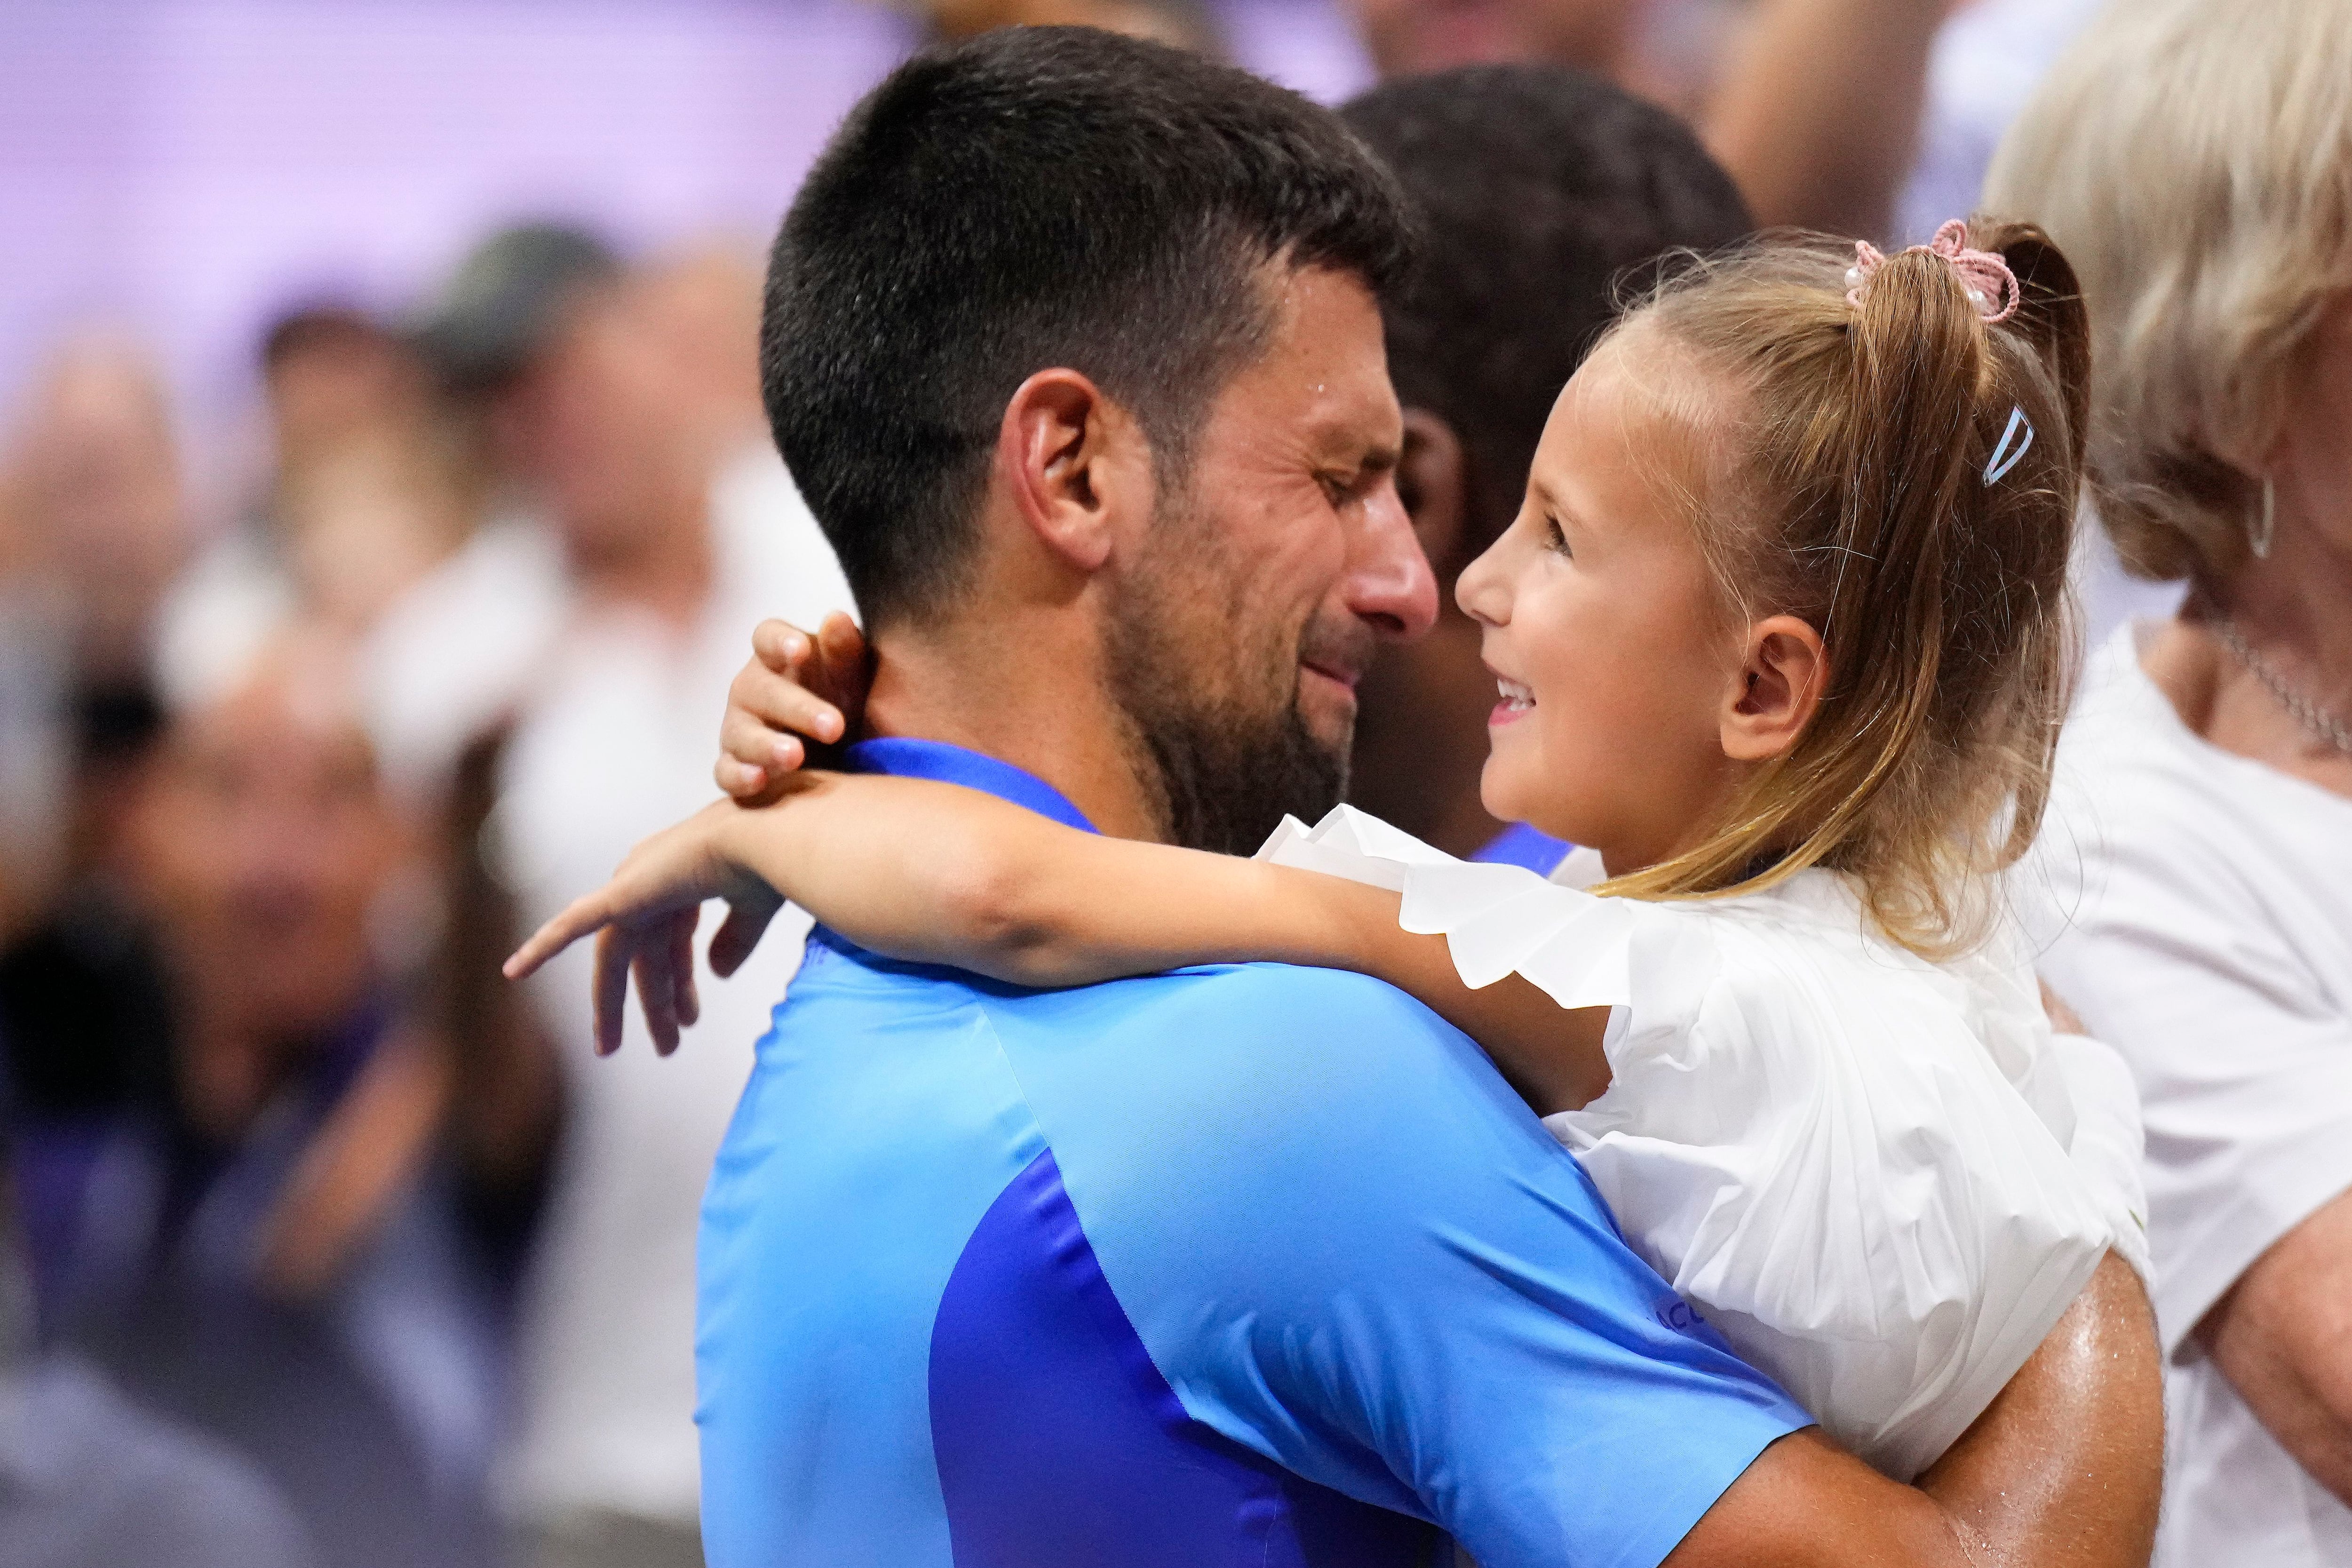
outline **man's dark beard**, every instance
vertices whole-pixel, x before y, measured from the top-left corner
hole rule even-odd
[[[1257,702],[1218,694],[1198,670],[1204,653],[1202,640],[1168,624],[1167,600],[1148,590],[1128,595],[1113,616],[1107,652],[1108,695],[1127,720],[1128,743],[1141,779],[1158,795],[1169,839],[1181,847],[1244,856],[1253,854],[1286,813],[1312,823],[1342,799],[1347,777],[1347,752],[1329,750],[1310,733],[1297,711],[1298,648],[1260,655],[1267,668]],[[1207,657],[1248,658],[1249,651],[1228,640]],[[1176,585],[1156,573],[1160,586]]]

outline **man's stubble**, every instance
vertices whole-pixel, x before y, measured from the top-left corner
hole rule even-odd
[[[1151,554],[1123,578],[1107,632],[1106,681],[1137,776],[1154,798],[1167,840],[1186,847],[1244,856],[1254,853],[1286,813],[1313,822],[1343,798],[1347,780],[1348,737],[1334,745],[1313,735],[1297,709],[1301,656],[1312,631],[1248,624],[1247,565],[1182,500],[1164,500],[1153,528]]]

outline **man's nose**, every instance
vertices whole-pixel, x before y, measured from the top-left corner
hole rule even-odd
[[[1398,639],[1415,638],[1427,631],[1437,617],[1438,592],[1433,571],[1392,481],[1383,483],[1364,509],[1362,524],[1351,542],[1346,585],[1349,608],[1384,637]]]

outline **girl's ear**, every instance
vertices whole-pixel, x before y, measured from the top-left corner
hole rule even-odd
[[[1737,762],[1765,762],[1786,754],[1792,749],[1816,712],[1829,673],[1824,647],[1815,628],[1798,617],[1780,614],[1758,622],[1748,628],[1742,660],[1720,713],[1720,742],[1726,756]]]

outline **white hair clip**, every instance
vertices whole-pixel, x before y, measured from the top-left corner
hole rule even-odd
[[[1988,488],[1996,484],[2011,471],[2033,444],[2036,434],[2020,406],[2013,406],[2008,424],[1983,472],[1983,484]],[[2012,448],[2011,444],[2022,429],[2024,438]]]

